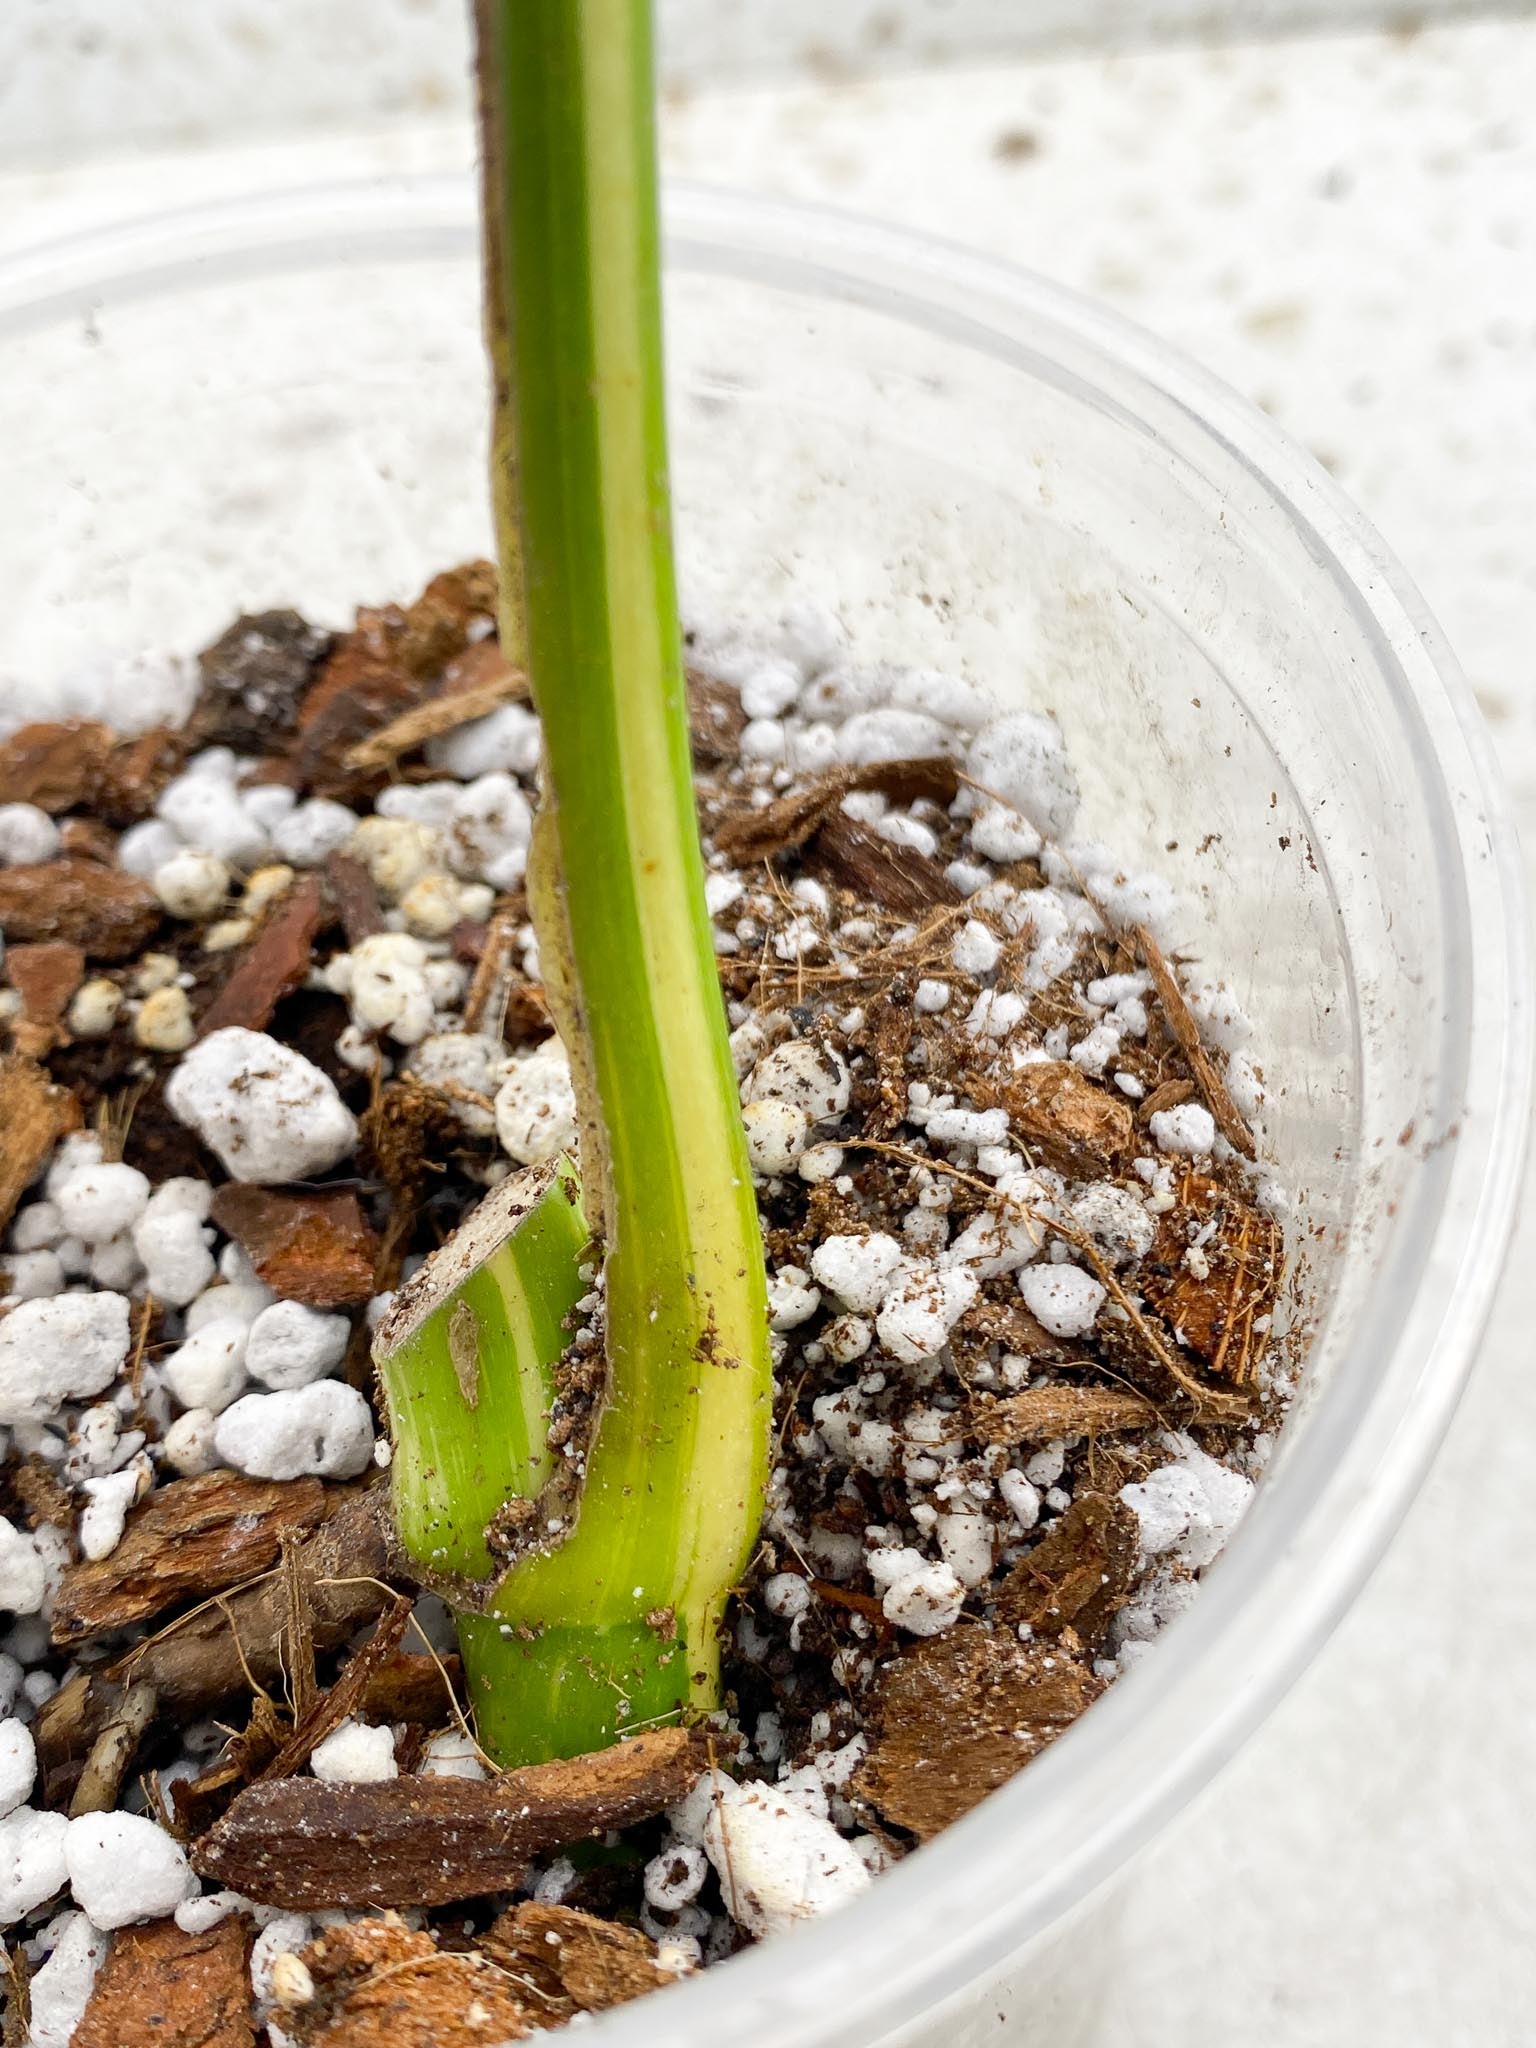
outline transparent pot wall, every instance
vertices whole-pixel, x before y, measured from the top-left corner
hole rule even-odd
[[[1271,1086],[1266,1152],[1296,1198],[1297,1300],[1317,1320],[1308,1411],[1211,1583],[1165,1644],[1034,1766],[837,1920],[796,1937],[792,1972],[768,1949],[668,1995],[674,2048],[732,2039],[852,2048],[979,1993],[1165,1818],[1293,1677],[1379,1552],[1443,1425],[1485,1313],[1512,1205],[1523,1111],[1522,964],[1506,843],[1489,824],[1483,766],[1446,661],[1371,538],[1321,476],[1239,400],[1095,310],[976,259],[856,224],[691,194],[674,208],[669,296],[674,472],[685,598],[697,617],[767,619],[793,594],[839,611],[858,657],[965,669],[1009,704],[1056,711],[1085,786],[1080,830],[1182,890],[1184,950],[1233,986]],[[124,721],[143,708],[124,654],[202,646],[238,611],[291,603],[336,626],[360,603],[408,597],[437,569],[487,548],[483,388],[470,194],[433,184],[256,199],[0,265],[0,712],[60,701],[53,682],[116,662]],[[599,2029],[644,2042],[653,2020],[632,2012]]]
[[[1080,830],[1181,887],[1188,952],[1228,980],[1252,1018],[1271,1093],[1270,1154],[1311,1221],[1342,1220],[1360,1154],[1393,1178],[1384,1140],[1434,1112],[1421,1020],[1443,973],[1440,907],[1432,890],[1399,886],[1430,863],[1432,820],[1413,810],[1412,734],[1381,727],[1367,622],[1321,570],[1305,534],[1206,430],[1164,405],[1052,323],[1050,305],[998,308],[962,292],[939,304],[757,249],[704,210],[674,238],[669,304],[674,476],[685,601],[695,616],[753,619],[798,594],[841,613],[858,656],[964,668],[1009,704],[1054,709],[1067,730],[1085,790]],[[210,229],[185,267],[142,261],[131,235],[97,273],[12,301],[0,403],[8,472],[0,519],[0,688],[7,696],[137,649],[195,650],[239,610],[289,603],[341,625],[356,603],[407,597],[435,569],[489,545],[482,463],[484,392],[473,255],[463,230],[403,227],[379,254],[378,220],[332,237]],[[1314,1238],[1307,1284],[1314,1292],[1334,1254]]]

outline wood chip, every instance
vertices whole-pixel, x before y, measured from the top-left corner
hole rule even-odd
[[[334,1501],[317,1478],[275,1482],[252,1479],[226,1469],[158,1485],[129,1516],[121,1540],[105,1559],[77,1561],[64,1572],[54,1604],[51,1636],[56,1646],[69,1647],[154,1616],[185,1599],[206,1597],[268,1570],[278,1561],[284,1535],[312,1530],[322,1523]]]
[[[867,1131],[875,1138],[890,1137],[904,1121],[908,1106],[908,1082],[907,1059],[915,1032],[915,1018],[911,1003],[911,989],[904,977],[898,977],[886,992],[885,1000],[876,1005],[870,1029],[870,1050],[877,1075],[877,1098],[868,1116]]]
[[[489,641],[461,660],[466,664],[475,656],[474,667],[481,672],[477,680],[464,684],[449,671],[449,692],[406,711],[349,748],[343,762],[352,771],[366,773],[386,770],[404,756],[420,750],[429,741],[476,720],[507,703],[529,698],[527,673],[508,664],[494,644]]]
[[[105,763],[99,787],[90,800],[96,813],[116,827],[126,827],[147,818],[167,784],[183,765],[193,744],[187,731],[159,726],[118,742]]]
[[[82,721],[39,721],[20,727],[0,745],[0,804],[27,802],[55,815],[91,802],[117,736],[106,725]]]
[[[705,1764],[704,1742],[687,1730],[656,1730],[592,1755],[527,1767],[492,1781],[430,1777],[332,1785],[310,1778],[287,1778],[255,1785],[241,1795],[193,1853],[195,1869],[260,1901],[299,1911],[326,1906],[427,1906],[485,1895],[518,1885],[532,1855],[653,1816],[685,1794]]]
[[[879,1674],[871,1710],[874,1733],[869,1751],[853,1778],[853,1791],[876,1808],[887,1824],[907,1830],[926,1842],[1014,1775],[1068,1728],[1104,1689],[1104,1683],[1059,1642],[1020,1644],[1012,1634],[964,1622],[940,1636],[913,1644]]]
[[[125,1776],[157,1712],[158,1700],[153,1688],[142,1683],[128,1687],[114,1715],[95,1739],[69,1804],[70,1818],[93,1812],[109,1812],[116,1808]]]
[[[1282,1279],[1284,1252],[1282,1232],[1276,1222],[1219,1181],[1189,1169],[1179,1177],[1177,1207],[1162,1215],[1152,1249],[1140,1268],[1138,1282],[1148,1302],[1166,1319],[1179,1343],[1197,1356],[1212,1372],[1241,1386],[1253,1385],[1264,1332],[1254,1325],[1272,1312]],[[1188,1263],[1192,1248],[1197,1272]]]
[[[999,1083],[977,1076],[966,1085],[980,1107],[1006,1107],[1012,1124],[1038,1160],[1073,1178],[1102,1178],[1124,1163],[1134,1141],[1134,1119],[1128,1102],[1090,1080],[1070,1061],[1047,1061],[1029,1064]]]
[[[256,1031],[264,1030],[280,1001],[304,983],[313,960],[314,943],[326,915],[320,875],[305,875],[272,908],[197,1025],[199,1039],[228,1026],[239,1026]]]
[[[532,1978],[552,2004],[562,1996],[575,2011],[604,2012],[677,1980],[656,1962],[656,1944],[638,1930],[562,1905],[526,1900],[498,1917],[482,1938],[483,1953],[517,1977]]]
[[[72,2048],[128,2048],[128,2044],[155,2044],[155,2048],[254,2048],[255,2036],[251,2013],[247,1921],[237,1912],[202,1933],[186,1934],[170,1918],[119,1930],[97,1976],[88,2005],[71,2038]]]
[[[104,1668],[78,1672],[41,1706],[33,1728],[44,1767],[57,1769],[82,1758],[119,1705],[123,1688],[140,1681],[156,1689],[164,1718],[179,1723],[251,1690],[252,1685],[282,1686],[285,1587],[275,1571],[257,1581],[216,1596]],[[391,1603],[386,1485],[356,1489],[303,1544],[302,1563],[314,1643],[321,1652],[338,1648]]]
[[[66,940],[10,945],[5,954],[5,970],[10,983],[21,994],[25,1019],[52,1036],[64,1017],[65,1011],[85,975],[85,955],[80,947]]]
[[[739,691],[690,666],[685,671],[691,751],[696,766],[710,767],[736,761],[739,753],[739,739],[747,721],[740,706]]]
[[[336,849],[327,856],[324,866],[326,884],[349,946],[354,947],[364,939],[385,930],[385,923],[381,900],[369,870],[359,859]]]
[[[1159,947],[1145,927],[1134,927],[1132,937],[1154,986],[1166,1023],[1188,1062],[1196,1085],[1224,1138],[1243,1156],[1252,1160],[1257,1154],[1252,1134],[1232,1099],[1225,1082],[1204,1047],[1198,1027],[1174,975]]]
[[[1133,1391],[1061,1384],[1030,1389],[1008,1398],[972,1402],[970,1430],[983,1443],[1011,1446],[1045,1443],[1059,1439],[1088,1438],[1150,1428],[1156,1425],[1159,1413],[1153,1403]]]
[[[410,1723],[436,1729],[447,1724],[452,1716],[454,1702],[462,1690],[462,1668],[458,1656],[398,1651],[379,1667],[369,1672],[359,1712],[362,1718],[373,1722]]]
[[[161,921],[163,909],[148,882],[138,876],[76,856],[0,870],[0,926],[10,941],[66,941],[83,949],[87,955],[107,961],[124,960],[139,951]]]
[[[954,764],[943,756],[899,761],[887,761],[833,770],[804,788],[759,808],[744,808],[729,813],[712,824],[710,835],[716,847],[738,866],[772,858],[799,849],[839,810],[844,798],[855,791],[878,791],[894,801],[908,804],[924,797],[948,807],[960,787]]]
[[[292,1776],[306,1766],[313,1750],[344,1720],[360,1711],[372,1677],[388,1663],[399,1646],[412,1611],[412,1597],[401,1594],[382,1615],[369,1641],[350,1658],[334,1684],[301,1713],[288,1740],[261,1772],[256,1782],[268,1782]]]
[[[33,1059],[14,1053],[0,1057],[0,1232],[7,1228],[21,1197],[49,1157],[60,1137],[80,1124],[80,1105],[72,1092],[51,1082],[43,1068]]]
[[[1145,1126],[1152,1115],[1180,1106],[1193,1100],[1197,1092],[1193,1081],[1180,1077],[1173,1077],[1161,1083],[1136,1104],[1135,1114],[1138,1123]]]
[[[535,2031],[522,1988],[476,1952],[439,1950],[429,1933],[412,1931],[392,1915],[328,1929],[300,1952],[313,1992],[301,2003],[281,2006],[276,2016],[285,2037],[299,2048],[494,2048]]]
[[[914,919],[936,908],[951,908],[964,900],[938,861],[915,848],[891,842],[874,829],[836,810],[826,819],[801,854],[807,872],[897,916]]]
[[[226,744],[245,754],[269,754],[294,730],[300,705],[321,662],[331,646],[331,635],[288,608],[241,616],[198,657],[202,687],[187,724],[195,745]]]
[[[175,1828],[184,1843],[208,1831],[239,1792],[252,1782],[279,1752],[292,1726],[270,1694],[261,1692],[254,1695],[246,1726],[229,1737],[215,1762],[194,1780],[176,1779],[170,1788]]]
[[[380,1241],[364,1217],[357,1194],[349,1190],[296,1192],[231,1182],[218,1189],[212,1205],[212,1220],[242,1246],[261,1280],[282,1297],[328,1310],[363,1302],[372,1295]]]
[[[1079,1495],[1061,1517],[1010,1572],[995,1594],[998,1617],[1013,1628],[1026,1623],[1038,1634],[1053,1637],[1070,1627],[1090,1650],[1099,1646],[1113,1617],[1128,1596],[1139,1558],[1139,1523],[1133,1510],[1115,1497],[1091,1493]]]

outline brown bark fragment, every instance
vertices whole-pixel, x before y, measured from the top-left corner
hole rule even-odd
[[[915,1030],[910,987],[903,976],[893,982],[876,1011],[870,1031],[870,1049],[877,1075],[877,1099],[868,1117],[869,1134],[882,1138],[892,1135],[904,1120],[908,1105],[908,1085],[907,1060]]]
[[[79,946],[66,941],[50,941],[10,946],[5,957],[5,969],[11,985],[21,994],[26,1021],[52,1034],[61,1021],[69,1003],[84,977],[86,957]]]
[[[118,742],[107,758],[98,789],[91,800],[98,814],[116,827],[126,827],[147,817],[167,784],[180,769],[192,746],[186,732],[159,726]]]
[[[293,1776],[307,1764],[313,1749],[347,1717],[361,1711],[372,1677],[385,1666],[400,1644],[413,1604],[409,1595],[399,1595],[381,1618],[368,1642],[350,1658],[334,1684],[301,1714],[285,1744],[261,1771],[257,1782],[267,1782]]]
[[[526,1901],[500,1915],[481,1940],[485,1954],[516,1976],[530,1977],[554,1999],[562,1995],[573,2009],[593,2012],[606,2010],[677,1981],[656,1963],[656,1945],[640,1931],[563,1905]]]
[[[1163,1082],[1137,1103],[1135,1113],[1139,1122],[1145,1125],[1151,1116],[1192,1101],[1197,1093],[1194,1083],[1187,1078],[1175,1077]]]
[[[1139,1525],[1134,1511],[1116,1498],[1092,1493],[1080,1495],[1038,1543],[1014,1567],[995,1594],[998,1617],[1012,1627],[1027,1624],[1039,1634],[1053,1637],[1070,1627],[1088,1648],[1097,1649],[1113,1617],[1128,1596],[1139,1556]]]
[[[97,819],[77,816],[64,819],[60,824],[60,851],[66,856],[87,859],[104,864],[113,864],[116,855],[117,835]]]
[[[735,689],[691,667],[685,670],[691,751],[697,766],[719,766],[737,759],[740,736],[747,722]]]
[[[198,1038],[232,1025],[263,1031],[280,1001],[303,984],[312,962],[314,943],[325,917],[320,876],[313,874],[305,876],[275,904],[197,1025]]]
[[[520,1988],[478,1953],[439,1950],[428,1933],[411,1931],[392,1915],[327,1930],[301,1953],[314,1993],[301,2004],[281,2006],[277,2016],[284,2032],[302,2048],[498,2048],[507,2041],[525,2038],[534,2029]]]
[[[441,1728],[451,1721],[454,1701],[462,1685],[462,1668],[457,1655],[434,1655],[423,1652],[398,1652],[369,1673],[358,1711],[368,1721],[419,1724],[431,1729]]]
[[[959,785],[954,763],[942,757],[888,761],[830,771],[802,790],[795,791],[763,807],[734,810],[714,824],[710,835],[717,849],[739,866],[799,849],[838,811],[845,796],[855,791],[878,791],[895,801],[908,804],[924,797],[946,806],[953,801]]]
[[[827,817],[803,851],[802,858],[807,871],[869,903],[903,917],[916,917],[936,908],[952,907],[964,900],[937,860],[910,846],[896,844],[837,809]]]
[[[170,1918],[119,1930],[96,1980],[90,2001],[72,2037],[73,2048],[126,2048],[126,2044],[156,2044],[156,2048],[255,2048],[247,1961],[248,1941],[246,1921],[236,1913],[200,1934],[186,1934]]]
[[[1251,1384],[1262,1342],[1256,1342],[1255,1322],[1272,1313],[1282,1275],[1284,1238],[1276,1222],[1217,1180],[1190,1170],[1180,1177],[1177,1206],[1161,1217],[1152,1250],[1140,1269],[1139,1283],[1149,1303],[1164,1317],[1179,1341],[1212,1371],[1241,1385]],[[1192,1272],[1186,1262],[1194,1240],[1208,1231],[1194,1253],[1202,1272]]]
[[[28,802],[52,814],[64,812],[91,801],[116,736],[103,724],[80,721],[38,721],[19,728],[0,745],[0,803]]]
[[[185,1598],[202,1598],[270,1569],[277,1561],[285,1533],[313,1530],[324,1520],[331,1501],[318,1478],[271,1483],[220,1470],[160,1485],[130,1514],[121,1540],[108,1558],[77,1562],[65,1571],[55,1603],[52,1630],[54,1644],[67,1647],[156,1615]]]
[[[494,641],[481,642],[449,665],[445,675],[445,693],[401,714],[348,749],[344,764],[354,772],[368,773],[386,770],[402,757],[420,750],[427,742],[474,721],[509,702],[526,700],[530,694],[527,674],[506,662]]]
[[[1021,1644],[1010,1635],[969,1623],[905,1649],[879,1677],[871,1714],[876,1734],[852,1785],[888,1822],[927,1841],[1014,1775],[1062,1733],[1105,1688],[1062,1643]]]
[[[280,1689],[284,1673],[285,1590],[279,1575],[272,1574],[217,1597],[104,1668],[76,1674],[42,1705],[33,1728],[41,1759],[48,1770],[80,1758],[117,1708],[123,1687],[138,1681],[155,1687],[163,1717],[178,1722],[249,1691],[252,1683]],[[301,1555],[314,1644],[320,1652],[337,1648],[390,1604],[390,1556],[386,1539],[387,1487],[356,1489],[304,1543]]]
[[[349,947],[355,947],[364,939],[385,929],[381,902],[371,874],[362,861],[337,849],[327,856],[324,868],[326,884]]]
[[[357,1195],[349,1190],[301,1193],[230,1182],[218,1189],[212,1207],[213,1221],[241,1244],[260,1278],[280,1295],[319,1308],[336,1308],[364,1301],[371,1295],[380,1241],[365,1219]]]
[[[200,653],[201,690],[187,725],[196,745],[227,744],[244,753],[268,753],[294,730],[298,709],[318,665],[330,646],[331,634],[314,626],[292,610],[282,609],[238,617],[220,638]]]
[[[1006,1108],[1014,1128],[1043,1163],[1075,1178],[1100,1178],[1120,1164],[1131,1150],[1135,1125],[1129,1104],[1088,1079],[1069,1061],[1046,1061],[1027,1065],[998,1084],[978,1079],[969,1084],[969,1091],[982,1108],[998,1104]]]
[[[117,1805],[123,1782],[140,1744],[157,1713],[158,1699],[151,1687],[141,1684],[128,1687],[115,1714],[96,1737],[69,1803],[71,1819],[87,1813],[112,1811]]]
[[[290,1778],[257,1784],[240,1796],[193,1852],[197,1870],[258,1899],[298,1910],[324,1906],[435,1905],[505,1890],[519,1883],[529,1858],[550,1848],[650,1817],[683,1796],[706,1761],[702,1741],[676,1728],[650,1732],[592,1755],[528,1767],[489,1782],[455,1778],[420,1777],[359,1784],[327,1784],[311,1778]]]
[[[81,1122],[78,1102],[71,1092],[52,1083],[43,1068],[30,1058],[13,1053],[0,1058],[0,1231],[8,1226],[21,1197],[46,1162],[59,1138]]]
[[[1154,1404],[1134,1391],[1062,1384],[1030,1389],[1008,1398],[973,1403],[970,1420],[972,1432],[981,1442],[1012,1446],[1105,1435],[1152,1428],[1159,1418]]]
[[[1223,1079],[1205,1049],[1197,1025],[1173,973],[1151,934],[1141,926],[1133,929],[1134,941],[1152,981],[1168,1028],[1187,1059],[1194,1080],[1223,1137],[1245,1158],[1252,1159],[1257,1155],[1253,1137],[1236,1106]]]
[[[82,948],[87,955],[109,961],[126,959],[139,950],[161,921],[162,909],[149,884],[142,878],[88,859],[76,857],[0,870],[0,927],[8,941],[65,941]]]
[[[77,1503],[70,1491],[59,1479],[55,1470],[37,1455],[30,1455],[21,1459],[7,1474],[11,1489],[21,1506],[27,1529],[34,1531],[47,1522],[67,1531],[73,1527]]]

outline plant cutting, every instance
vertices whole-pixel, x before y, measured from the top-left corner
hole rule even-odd
[[[505,1244],[478,1247],[475,1272],[434,1299],[402,1303],[378,1349],[397,1434],[396,1493],[404,1542],[423,1569],[487,1581],[495,1564],[486,1531],[503,1531],[519,1555],[484,1586],[459,1626],[482,1743],[503,1763],[580,1752],[679,1710],[718,1704],[718,1634],[726,1595],[748,1562],[761,1517],[772,1403],[761,1243],[708,917],[695,814],[670,531],[664,415],[651,30],[648,0],[605,0],[575,7],[482,0],[477,10],[483,167],[486,323],[495,407],[492,443],[503,655],[527,666],[544,739],[540,808],[529,865],[529,903],[543,971],[576,1089],[582,1165],[550,1175]],[[603,1369],[591,1426],[557,1462],[544,1443],[567,1315],[583,1295],[581,1217],[601,1251]]]
[[[128,2035],[172,1976],[193,2026],[195,1985],[303,2048],[381,2023],[454,2045],[481,2011],[507,2038],[665,1985],[857,1894],[1069,1729],[1192,1596],[1246,1503],[1286,1397],[1281,1224],[1263,1075],[1213,948],[1179,958],[1193,921],[1158,878],[1082,837],[1074,758],[1046,710],[1063,683],[968,665],[936,568],[889,551],[900,595],[936,599],[906,661],[852,595],[839,618],[750,552],[689,622],[683,696],[665,659],[623,665],[672,630],[613,632],[619,584],[664,616],[669,575],[648,516],[643,573],[614,577],[621,469],[584,497],[555,447],[549,402],[515,395],[522,286],[500,339],[508,449],[521,454],[510,566],[473,562],[344,625],[273,610],[241,616],[119,734],[110,693],[13,732],[0,748],[6,1055],[3,1585],[19,1682],[0,1744],[19,1802],[2,1820],[13,1987],[47,2028],[77,2013],[80,2044]],[[721,1292],[770,1351],[711,1378],[714,1332],[623,1350],[617,1304],[677,1251],[663,1162],[704,1195],[696,1243],[747,1231]],[[503,50],[511,77],[571,78],[572,22],[538,48],[525,10]],[[644,863],[652,834],[703,869],[676,895]],[[600,470],[593,379],[565,393]],[[573,733],[612,739],[589,784]],[[557,555],[575,619],[533,569]],[[793,458],[768,435],[753,492]],[[634,711],[661,765],[635,776]],[[689,1146],[708,1128],[710,1171],[688,1182]],[[638,1386],[657,1402],[640,1428],[620,1396]]]

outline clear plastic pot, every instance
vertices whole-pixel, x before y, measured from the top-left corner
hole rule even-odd
[[[1020,703],[1055,708],[1085,782],[1084,828],[1185,891],[1187,950],[1228,980],[1250,1015],[1272,1095],[1267,1148],[1297,1201],[1298,1307],[1313,1326],[1306,1392],[1254,1509],[1188,1617],[1045,1758],[842,1915],[600,2023],[604,2039],[687,2048],[983,2039],[1019,1998],[1056,2043],[1091,2038],[1093,1948],[1052,1977],[1084,1902],[1238,1745],[1314,1652],[1382,1550],[1444,1427],[1482,1327],[1511,1220],[1527,1114],[1527,996],[1519,886],[1476,715],[1431,621],[1378,542],[1319,470],[1236,396],[1134,329],[1043,283],[959,251],[832,215],[688,193],[670,204],[672,435],[684,588],[696,612],[752,618],[801,593],[837,607],[862,654],[966,668]],[[472,196],[466,185],[430,182],[282,195],[134,225],[11,260],[0,275],[1,670],[12,692],[101,646],[195,648],[239,610],[290,602],[339,624],[356,602],[398,596],[487,541]]]

